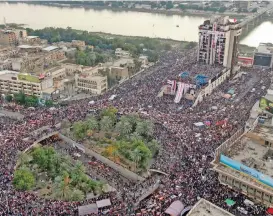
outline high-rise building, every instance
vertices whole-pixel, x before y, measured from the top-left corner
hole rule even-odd
[[[231,19],[227,16],[223,17],[218,17],[207,20],[201,25],[199,27],[199,38],[198,53],[197,60],[206,64],[215,65],[221,65],[228,68],[232,68],[232,66],[236,64],[238,52],[237,51],[237,45],[239,41],[238,38],[242,33],[242,29],[236,19]]]

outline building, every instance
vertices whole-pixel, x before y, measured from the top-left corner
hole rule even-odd
[[[86,45],[85,46],[85,41],[77,40],[72,40],[72,47],[75,47],[81,49],[79,50],[84,50]]]
[[[273,151],[273,124],[272,113],[265,111],[271,115],[258,114],[256,120],[250,124],[248,123],[246,128],[241,129],[233,136],[216,149],[215,160],[212,162],[213,168],[219,175],[219,182],[248,196],[255,202],[262,203],[267,206],[272,206],[273,202],[273,171],[272,167]],[[267,111],[268,105],[262,98],[260,102],[260,107]]]
[[[109,74],[117,79],[128,78],[129,78],[129,72],[127,67],[111,67],[109,68],[110,70]]]
[[[224,17],[219,17],[204,21],[204,23],[199,26],[199,39],[197,60],[206,64],[215,65],[221,65],[228,68],[232,68],[232,66],[236,64],[238,52],[237,51],[237,46],[239,41],[239,37],[242,33],[242,29],[239,24],[235,20],[230,20],[228,16]]]
[[[48,70],[44,72],[47,76],[50,76],[54,79],[52,80],[63,79],[66,77],[66,69],[60,66],[56,67],[55,67]]]
[[[141,55],[139,58],[139,62],[140,60],[143,66],[144,66],[148,64],[149,63],[148,58],[148,56]]]
[[[5,94],[10,93],[17,93],[22,92],[26,94],[27,95],[34,95],[38,97],[42,97],[42,91],[52,87],[53,85],[53,79],[49,77],[50,78],[43,79],[39,79],[39,77],[28,74],[18,73],[19,72],[5,70],[0,72],[0,92]]]
[[[202,198],[192,207],[192,209],[188,212],[187,216],[234,216],[234,215],[221,208],[210,202]]]
[[[102,94],[106,92],[108,87],[107,82],[107,78],[106,76],[92,75],[83,75],[85,74],[80,75],[76,74],[75,76],[76,86],[79,90],[96,95],[98,95]]]
[[[9,30],[0,30],[0,45],[9,46],[14,46],[18,45],[18,40],[15,33],[13,31]]]
[[[3,61],[0,60],[0,71],[5,70],[12,70],[12,61],[9,59],[7,59]]]
[[[269,43],[260,43],[256,50],[255,49],[253,60],[254,58],[253,66],[255,67],[272,68],[273,58],[272,59],[273,51],[273,44]]]
[[[127,51],[122,50],[122,48],[116,48],[115,53],[116,56],[119,57],[125,58],[130,57],[130,53]]]

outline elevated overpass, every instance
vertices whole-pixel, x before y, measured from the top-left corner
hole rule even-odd
[[[266,7],[268,8],[265,8],[261,10],[260,10],[256,13],[246,17],[243,21],[238,24],[242,27],[246,27],[247,29],[248,24],[254,23],[258,20],[265,14],[273,9],[273,3],[271,3]]]

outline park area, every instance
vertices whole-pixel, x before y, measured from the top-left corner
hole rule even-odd
[[[28,191],[33,192],[39,196],[48,199],[71,201],[80,201],[85,199],[89,193],[98,194],[103,193],[103,185],[100,181],[96,181],[92,179],[86,174],[84,165],[79,161],[74,161],[69,155],[60,153],[50,146],[42,146],[39,144],[26,152],[22,152],[18,155],[17,168],[14,174],[13,184],[16,189],[22,191]]]
[[[152,158],[155,157],[159,150],[159,146],[157,142],[153,137],[154,124],[148,120],[142,119],[137,115],[132,114],[128,115],[119,115],[118,110],[112,107],[102,110],[98,113],[87,117],[84,121],[80,121],[76,122],[72,125],[68,125],[64,123],[62,127],[70,128],[69,136],[73,139],[83,144],[87,148],[109,159],[119,165],[136,173],[144,173],[148,168],[151,163]]]

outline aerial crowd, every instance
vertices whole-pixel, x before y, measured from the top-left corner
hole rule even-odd
[[[236,215],[238,206],[245,208],[249,215],[265,215],[265,208],[259,205],[249,206],[244,205],[245,196],[220,184],[216,173],[210,169],[210,163],[214,158],[215,149],[240,129],[244,127],[249,115],[249,111],[257,100],[264,95],[271,82],[271,74],[268,70],[250,69],[244,69],[244,74],[236,79],[228,79],[195,107],[191,107],[189,102],[183,98],[178,105],[173,102],[175,96],[156,97],[168,79],[176,79],[181,72],[186,71],[193,76],[201,74],[211,77],[219,71],[219,67],[200,65],[196,62],[196,49],[185,51],[174,50],[163,54],[155,65],[104,94],[92,99],[95,103],[89,104],[90,99],[86,100],[73,101],[64,106],[60,106],[56,109],[38,108],[34,110],[26,109],[14,104],[7,105],[2,99],[1,103],[6,109],[22,113],[25,118],[18,120],[0,116],[0,215],[77,215],[77,207],[105,198],[110,198],[112,206],[98,210],[100,215],[165,215],[164,212],[173,201],[180,200],[186,206],[194,205],[200,198],[204,198]],[[84,119],[91,109],[99,110],[114,105],[122,114],[137,113],[144,118],[151,119],[155,124],[154,135],[161,147],[150,168],[165,172],[166,175],[152,175],[142,182],[136,183],[124,178],[114,170],[93,158],[87,158],[89,165],[87,171],[92,176],[99,176],[107,181],[116,191],[103,194],[99,197],[80,202],[69,202],[54,200],[46,200],[31,192],[16,191],[12,185],[13,174],[18,152],[22,151],[31,145],[33,141],[50,132],[56,130],[55,126],[65,118],[72,122]],[[142,194],[158,182],[160,185],[159,189],[143,200],[138,200]],[[234,99],[227,99],[222,96],[231,89],[236,93]],[[232,207],[228,207],[224,201],[228,198],[233,200],[237,203]],[[50,126],[51,129],[43,130],[36,134],[30,133],[44,126]],[[204,127],[195,127],[195,122],[210,122]],[[67,148],[67,153],[72,155],[80,150],[73,148]],[[216,123],[223,120],[227,123],[225,127]],[[113,93],[117,97],[113,100],[108,100]],[[251,91],[254,87],[256,91]]]

